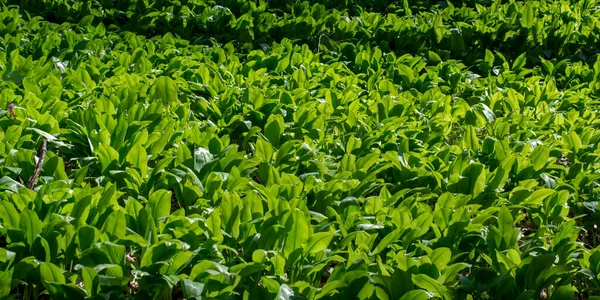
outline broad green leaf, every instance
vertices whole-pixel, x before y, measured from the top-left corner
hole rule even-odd
[[[158,262],[162,261],[166,261],[172,258],[176,254],[181,250],[177,246],[177,245],[166,241],[162,241],[149,247],[145,252],[141,260],[140,265],[142,268],[150,266]]]
[[[339,292],[338,290],[343,288],[347,286],[345,282],[339,280],[335,280],[327,283],[321,288],[319,292],[316,296],[315,299],[319,299],[328,296],[332,296],[338,293]]]
[[[76,220],[76,224],[80,226],[86,223],[87,220],[90,212],[92,200],[92,196],[91,195],[82,198],[76,201],[70,214],[70,216]]]
[[[426,275],[422,274],[412,274],[412,280],[415,285],[426,290],[427,291],[433,293],[438,297],[445,299],[451,299],[447,290],[447,288],[432,278]]]
[[[302,249],[302,245],[308,241],[309,235],[309,224],[306,216],[301,212],[303,211],[295,210],[290,213],[288,221],[289,225],[283,249],[286,256],[288,256],[293,252],[299,249]]]
[[[325,250],[329,245],[335,234],[328,232],[320,232],[314,234],[310,236],[306,244],[305,249],[305,253],[316,254],[314,253],[319,253]]]
[[[20,220],[20,216],[18,212],[13,204],[7,201],[4,201],[0,202],[0,219],[2,222],[3,226],[4,226],[8,228],[15,228],[19,227]]]
[[[178,275],[182,269],[186,267],[191,261],[194,256],[194,253],[189,251],[181,251],[174,255],[170,260],[170,265],[166,271],[165,270],[165,274],[170,275]]]
[[[9,295],[11,291],[12,273],[11,271],[0,271],[0,297],[4,297]]]
[[[295,293],[293,289],[289,286],[286,284],[282,284],[279,290],[277,297],[278,300],[289,300],[295,298]]]
[[[119,160],[119,153],[113,148],[109,145],[105,145],[101,143],[97,147],[95,152],[100,162],[101,167],[101,171],[103,173],[116,164]]]
[[[102,232],[106,233],[110,233],[112,235],[117,238],[123,238],[126,233],[126,228],[127,226],[125,213],[121,210],[116,210],[110,214],[104,223],[102,227]]]
[[[411,275],[405,271],[401,269],[395,269],[391,277],[391,281],[390,294],[394,299],[399,298],[404,295],[415,289],[415,287],[411,279]]]
[[[436,40],[438,44],[442,41],[444,35],[443,32],[443,27],[442,18],[440,15],[436,15],[434,18],[433,23],[433,29],[435,34]]]
[[[267,120],[264,131],[264,135],[273,146],[273,147],[277,148],[280,146],[280,142],[282,135],[284,131],[284,121],[282,115],[271,115]]]
[[[14,257],[16,253],[5,249],[6,248],[0,248],[0,262],[1,262],[5,263],[9,261]]]
[[[172,105],[177,105],[178,103],[177,89],[174,80],[169,77],[163,76],[157,78],[155,82],[155,86],[156,88],[155,92],[157,98],[161,100],[163,104],[171,106]]]
[[[450,263],[452,255],[452,251],[448,248],[442,248],[437,248],[432,251],[428,256],[431,260],[431,262],[439,269],[437,270],[442,270]]]
[[[126,161],[132,164],[136,168],[140,170],[140,174],[142,178],[145,178],[147,173],[148,167],[148,158],[146,150],[141,144],[136,144],[130,150],[126,157]]]
[[[401,300],[425,300],[430,299],[428,293],[422,290],[412,290],[403,295],[400,299]]]
[[[202,295],[205,285],[205,284],[199,282],[195,282],[189,279],[185,278],[181,281],[183,282],[182,287],[183,294],[186,299],[192,299],[196,297],[200,297]]]
[[[28,209],[26,209],[21,212],[20,217],[19,229],[25,234],[26,240],[30,247],[33,247],[34,242],[39,234],[43,231],[43,223],[39,219],[36,213]]]
[[[469,265],[465,263],[454,263],[456,264],[449,265],[444,268],[442,274],[438,279],[439,282],[445,285],[452,282],[456,280],[458,280],[457,276],[459,272],[469,267]]]
[[[213,160],[213,156],[212,155],[209,151],[208,149],[200,147],[201,148],[196,149],[194,153],[194,170],[198,173],[200,172],[205,165]]]
[[[494,55],[490,50],[486,49],[485,52],[485,61],[490,69],[491,68],[495,65],[494,64],[495,56]]]
[[[42,262],[39,266],[40,270],[40,276],[43,283],[60,283],[64,284],[65,282],[65,278],[61,269],[55,265],[51,263]]]
[[[256,144],[256,151],[255,156],[264,162],[270,163],[273,156],[273,148],[271,144],[267,141],[261,138],[258,138]]]
[[[169,215],[171,210],[171,198],[172,192],[165,190],[158,190],[151,194],[147,206],[150,214],[155,221],[157,221],[161,218],[165,217]]]
[[[210,215],[206,221],[207,226],[210,231],[210,237],[214,239],[217,243],[221,243],[223,240],[223,235],[221,227],[222,223],[219,210],[214,210]]]
[[[465,129],[463,139],[463,140],[465,147],[475,152],[477,152],[480,148],[480,144],[479,139],[476,132],[475,127],[469,125],[465,127]]]
[[[383,251],[386,248],[392,243],[398,240],[401,236],[404,231],[404,230],[399,228],[394,230],[385,236],[379,243],[371,253],[372,255],[376,255]]]
[[[81,269],[81,274],[82,280],[84,284],[84,287],[88,294],[92,296],[96,294],[97,292],[100,281],[99,277],[95,270],[91,268],[85,267]]]
[[[534,16],[532,3],[530,2],[525,2],[522,9],[521,14],[521,22],[524,27],[530,27],[532,26],[534,21],[535,21]]]
[[[530,156],[532,160],[534,169],[537,171],[541,170],[545,165],[547,162],[549,158],[550,152],[548,148],[546,146],[542,145],[538,145],[532,152]]]
[[[519,72],[525,66],[526,62],[526,53],[522,53],[522,54],[518,56],[515,60],[511,69],[511,71],[515,72]]]
[[[239,277],[245,277],[256,273],[261,271],[266,268],[263,264],[256,262],[251,262],[250,263],[246,263],[235,265],[228,270],[232,273],[236,273]]]
[[[511,232],[514,228],[513,219],[512,215],[510,211],[506,206],[502,206],[498,215],[498,227],[500,231],[504,234],[505,233]]]
[[[519,203],[514,203],[517,204],[522,205],[533,206],[540,205],[544,200],[545,199],[556,192],[555,190],[549,189],[538,189],[529,195],[526,199]]]

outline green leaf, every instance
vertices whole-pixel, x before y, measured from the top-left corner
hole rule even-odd
[[[465,171],[467,177],[468,175],[469,185],[469,191],[472,193],[473,197],[476,197],[484,191],[486,182],[486,171],[484,165],[477,163],[471,163]]]
[[[549,158],[550,153],[549,148],[543,145],[538,145],[532,152],[530,156],[532,160],[533,164],[534,170],[537,171],[541,170],[546,164]]]
[[[484,59],[487,64],[488,68],[490,68],[491,69],[494,65],[495,56],[494,55],[490,50],[486,49],[485,52],[485,57]]]
[[[290,300],[295,298],[295,293],[293,289],[289,286],[286,284],[282,284],[280,287],[277,297],[278,300]]]
[[[439,15],[435,15],[434,17],[433,24],[433,28],[435,35],[437,43],[439,44],[442,40],[444,36],[443,31],[444,28],[443,27],[442,17]]]
[[[450,263],[452,255],[452,251],[448,248],[440,247],[442,248],[437,248],[432,251],[428,256],[431,260],[431,262],[439,269],[437,270],[442,270]]]
[[[272,145],[267,141],[259,137],[258,139],[257,137],[255,156],[261,160],[263,162],[270,163],[272,159],[274,151]]]
[[[80,226],[86,223],[88,217],[90,212],[92,199],[91,195],[82,198],[76,201],[70,214],[70,216],[76,220],[76,224]]]
[[[405,271],[401,269],[395,269],[392,275],[391,280],[392,283],[390,288],[390,292],[393,299],[397,299],[415,289],[415,287],[411,279],[411,275]]]
[[[533,11],[532,3],[528,1],[526,1],[522,9],[521,14],[521,22],[523,26],[528,28],[532,26],[534,21],[535,21]]]
[[[149,211],[149,213],[155,221],[158,221],[160,218],[168,216],[170,214],[171,206],[171,198],[172,192],[165,190],[158,190],[152,193],[148,201],[147,207]]]
[[[512,232],[514,228],[514,220],[510,211],[507,207],[503,205],[500,209],[498,216],[498,228],[503,234],[506,233]]]
[[[328,282],[321,288],[319,293],[316,295],[315,299],[319,299],[328,296],[332,296],[339,292],[338,290],[339,290],[347,286],[346,283],[340,280],[336,280],[334,281]]]
[[[16,253],[5,249],[6,248],[0,248],[0,262],[1,262],[5,263],[9,261],[14,257]]]
[[[455,30],[452,30],[452,32],[450,38],[450,49],[455,52],[461,53],[465,51],[466,51],[465,43],[462,34]]]
[[[442,62],[442,60],[438,54],[432,51],[428,51],[428,59],[432,64],[436,65]]]
[[[511,69],[511,71],[515,72],[519,72],[525,66],[526,62],[526,53],[522,53],[522,54],[518,56],[515,60]]]
[[[132,164],[132,166],[140,170],[140,174],[142,178],[145,178],[147,173],[148,167],[148,158],[146,150],[141,144],[136,144],[130,150],[126,157],[126,161]]]
[[[458,273],[466,268],[470,267],[471,266],[465,263],[456,263],[445,267],[442,274],[438,279],[439,282],[445,285],[452,282],[457,279],[457,277]]]
[[[164,274],[171,275],[178,275],[181,271],[184,268],[191,262],[193,257],[194,257],[194,253],[189,251],[183,251],[176,253],[170,260],[170,265],[168,269],[164,272]]]
[[[96,155],[97,155],[101,165],[101,172],[103,173],[116,164],[119,160],[119,153],[113,148],[109,145],[105,145],[100,142],[98,146],[95,150]]]
[[[567,285],[563,285],[554,290],[552,294],[552,298],[549,299],[552,300],[560,300],[575,299],[575,292],[577,291],[573,286]]]
[[[162,101],[164,105],[173,106],[179,104],[177,93],[177,89],[174,81],[169,77],[162,76],[157,78],[155,82],[156,90],[156,97]]]
[[[447,291],[447,288],[439,283],[434,279],[426,275],[422,274],[413,274],[411,278],[414,284],[419,287],[424,289],[429,292],[434,293],[437,297],[441,297],[443,299],[451,299],[451,298]]]
[[[12,275],[12,271],[0,271],[0,297],[3,297],[9,295],[11,290]]]
[[[212,155],[209,151],[208,149],[200,147],[201,148],[196,149],[194,153],[194,170],[198,173],[200,172],[205,165],[213,160],[213,156]]]
[[[476,132],[475,127],[474,127],[470,125],[466,125],[465,128],[463,140],[465,147],[473,151],[473,152],[477,152],[480,148],[480,144],[479,139]]]
[[[24,188],[25,188],[25,186],[19,182],[7,176],[4,176],[0,178],[0,188],[12,191],[13,192],[17,193],[19,189]]]
[[[64,284],[65,282],[65,278],[61,269],[52,263],[43,262],[39,264],[40,272],[40,276],[43,283],[60,283]]]
[[[196,297],[200,297],[203,292],[205,285],[205,284],[199,282],[195,282],[189,279],[185,278],[182,280],[183,284],[182,286],[183,296],[187,299],[192,299]]]
[[[140,264],[142,268],[150,266],[158,262],[162,261],[166,261],[173,257],[173,256],[179,252],[179,250],[176,244],[164,241],[162,241],[153,245],[147,249],[142,257]]]
[[[582,147],[582,142],[579,136],[576,132],[572,131],[570,133],[563,137],[568,147],[568,149],[572,150],[574,154],[578,154],[580,150]]]
[[[118,210],[111,213],[108,217],[104,223],[102,227],[102,232],[108,233],[117,238],[123,238],[126,233],[126,228],[127,226],[125,214],[122,210]]]
[[[219,211],[221,210],[217,209],[212,212],[206,221],[207,227],[209,228],[211,235],[210,237],[214,239],[217,243],[221,243],[224,239],[223,234],[221,228],[221,223],[222,225],[221,219],[219,215]]]
[[[85,267],[81,269],[81,275],[85,290],[87,291],[88,295],[92,296],[96,295],[100,281],[99,277],[95,270],[91,268]]]
[[[329,245],[335,234],[328,232],[320,232],[314,234],[310,236],[306,244],[304,252],[312,254],[319,253],[325,250]]]
[[[90,248],[94,243],[98,241],[99,237],[98,230],[94,227],[86,225],[79,227],[78,231],[77,232],[76,239],[78,246],[79,251],[84,251]]]
[[[85,299],[86,291],[82,288],[74,284],[70,283],[71,284],[47,283],[46,287],[52,299]]]
[[[20,215],[13,204],[7,201],[0,201],[0,219],[4,227],[11,228],[18,228],[20,221]]]
[[[471,107],[483,115],[487,123],[493,123],[496,118],[496,117],[494,113],[486,104],[482,103],[479,103]]]
[[[292,223],[285,226],[288,228],[288,233],[286,237],[284,246],[283,251],[287,258],[292,252],[301,249],[302,245],[308,241],[309,233],[309,225],[307,221],[307,217],[299,210],[295,210],[290,212],[290,216],[287,223]]]
[[[539,205],[547,198],[551,195],[555,193],[556,193],[556,191],[552,189],[548,189],[542,188],[537,190],[532,193],[524,200],[519,203],[513,203],[515,204],[531,206],[535,206]],[[512,203],[512,199],[511,197],[511,201]]]
[[[75,185],[79,185],[84,182],[85,179],[89,171],[88,168],[88,166],[85,166],[75,171],[73,180],[73,184]]]
[[[280,144],[281,137],[284,131],[284,121],[282,115],[270,115],[267,120],[267,122],[264,131],[265,136],[273,146],[273,147],[278,148]]]
[[[403,295],[400,299],[401,300],[427,300],[430,298],[426,291],[420,290],[412,290]]]
[[[38,235],[42,232],[43,228],[43,223],[39,219],[36,213],[30,210],[26,209],[21,212],[20,216],[20,220],[19,227],[24,234],[25,234],[26,240],[31,249]]]
[[[235,265],[228,270],[232,273],[236,273],[239,277],[245,277],[256,273],[261,271],[266,268],[265,267],[262,263],[255,262],[249,262],[251,263],[246,263]]]
[[[116,244],[109,242],[103,242],[98,249],[108,258],[110,263],[116,265],[117,268],[121,268],[119,266],[123,265],[125,260],[125,254],[126,250],[125,246]]]
[[[394,230],[385,236],[379,243],[371,253],[372,255],[376,255],[380,253],[381,252],[392,243],[396,241],[400,238],[404,231],[403,229],[399,228]]]

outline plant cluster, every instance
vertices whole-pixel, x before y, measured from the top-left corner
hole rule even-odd
[[[596,118],[600,104],[600,2],[592,0],[498,1],[409,1],[157,0],[0,0],[0,299],[275,299],[600,299],[600,209],[600,119]]]

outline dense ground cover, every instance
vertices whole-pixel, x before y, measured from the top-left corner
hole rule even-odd
[[[0,297],[11,300],[50,297],[57,299],[169,298],[320,299],[591,299],[600,293],[599,209],[600,143],[598,112],[600,89],[600,1],[397,1],[224,1],[176,0],[148,1],[2,0],[0,20]]]

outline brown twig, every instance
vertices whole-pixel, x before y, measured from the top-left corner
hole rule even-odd
[[[47,142],[44,138],[42,141],[39,158],[35,167],[34,173],[30,179],[29,179],[27,187],[32,190],[39,176],[45,159],[47,148]]]

